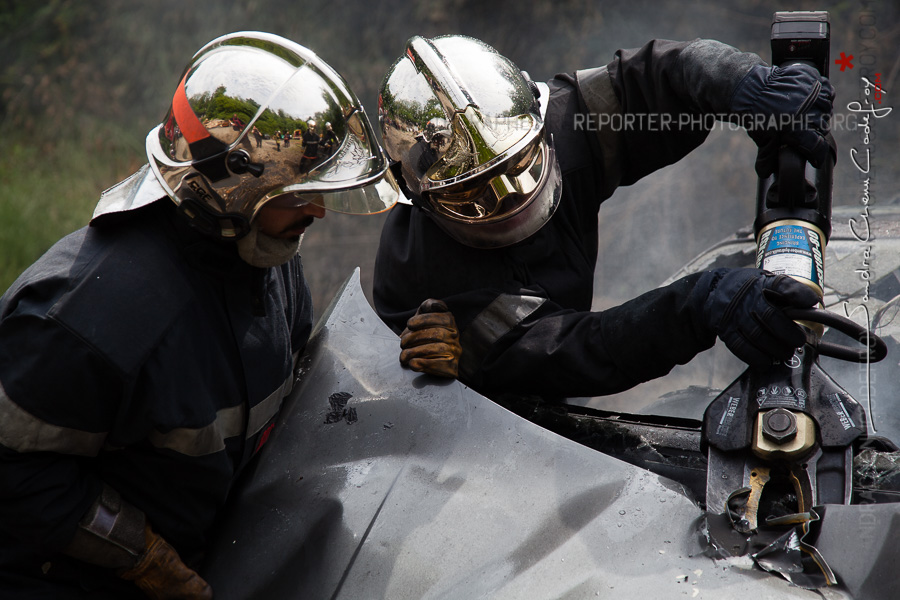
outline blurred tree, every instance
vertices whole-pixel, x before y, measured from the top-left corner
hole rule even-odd
[[[857,3],[840,0],[757,0],[669,2],[657,0],[494,0],[300,0],[142,0],[0,0],[0,140],[0,290],[61,235],[87,222],[99,192],[145,163],[143,139],[163,118],[178,79],[191,55],[213,38],[233,30],[264,30],[304,43],[342,74],[362,101],[372,122],[377,123],[377,97],[382,77],[412,35],[466,34],[485,40],[540,81],[559,73],[608,63],[617,49],[639,46],[651,38],[686,39],[710,37],[768,57],[768,37],[772,14],[775,10],[830,10],[833,51],[855,52],[880,68],[889,99],[900,77],[900,2]],[[621,298],[640,288],[652,287],[693,254],[749,220],[754,189],[752,145],[741,132],[722,132],[688,159],[631,188],[619,190],[600,215],[609,231],[602,231],[598,286]],[[362,218],[332,215],[309,230],[302,250],[319,308],[354,266],[361,265],[364,289],[368,284],[382,217]],[[844,152],[838,159],[835,203],[855,202],[856,173]],[[831,73],[838,89],[839,111],[859,95],[859,72]],[[878,143],[896,148],[900,137],[900,117],[877,123]],[[269,112],[259,127],[267,133],[307,127]],[[227,106],[221,116],[249,116],[250,107]],[[844,148],[857,141],[854,132],[841,131],[837,142]],[[884,168],[879,189],[887,191],[896,173]],[[665,215],[673,235],[661,237],[659,215]],[[635,252],[646,258],[647,270],[636,269]],[[650,254],[645,239],[655,239]]]

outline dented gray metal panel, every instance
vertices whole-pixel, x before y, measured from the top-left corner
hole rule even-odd
[[[900,551],[897,541],[900,536],[900,504],[829,505],[825,507],[821,528],[816,541],[816,546],[842,583],[842,587],[850,591],[852,596],[860,600],[894,600],[900,597],[900,578],[895,570],[900,559]]]
[[[398,341],[368,306],[355,273],[324,318],[309,345],[299,381],[271,438],[237,493],[203,573],[215,590],[217,600],[257,598],[647,598],[846,598],[840,590],[807,591],[754,567],[749,559],[712,560],[702,553],[702,512],[675,483],[565,439],[511,413],[455,381],[443,381],[402,369],[397,361]]]

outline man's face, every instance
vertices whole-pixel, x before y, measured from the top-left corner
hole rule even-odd
[[[271,237],[282,239],[298,239],[313,222],[317,218],[324,218],[326,210],[315,204],[308,203],[297,207],[283,207],[264,205],[257,214],[255,220],[261,232]]]

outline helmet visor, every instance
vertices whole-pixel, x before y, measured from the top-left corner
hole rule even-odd
[[[484,222],[506,218],[520,210],[528,203],[544,179],[549,155],[548,147],[539,136],[533,142],[507,158],[503,163],[497,164],[473,177],[452,185],[426,192],[422,195],[438,216],[462,222]]]
[[[531,114],[523,114],[511,117],[489,117],[473,107],[468,107],[465,111],[455,115],[452,122],[453,133],[452,141],[446,151],[427,172],[422,185],[423,190],[449,186],[461,181],[482,177],[484,173],[507,169],[510,162],[517,162],[520,154],[532,148],[541,138],[542,122]]]
[[[471,247],[484,249],[499,248],[515,244],[532,236],[548,222],[559,205],[562,187],[561,175],[558,162],[555,157],[553,146],[545,144],[541,151],[543,166],[540,180],[533,192],[527,195],[516,193],[508,195],[496,214],[488,218],[466,218],[459,216],[461,204],[454,205],[457,214],[451,217],[447,212],[438,213],[433,211],[430,215],[436,224],[457,241]]]
[[[301,206],[309,203],[321,206],[331,211],[349,214],[376,214],[390,209],[398,200],[400,196],[399,188],[391,172],[386,170],[384,177],[373,183],[362,187],[350,189],[340,189],[329,192],[309,192],[297,191],[285,192],[265,198],[260,202],[260,206],[265,205],[281,208],[291,208]]]

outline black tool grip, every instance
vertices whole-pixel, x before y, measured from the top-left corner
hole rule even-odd
[[[883,339],[857,323],[848,318],[824,309],[812,308],[803,309],[797,308],[785,308],[784,314],[793,320],[814,322],[830,327],[858,341],[863,345],[862,349],[829,342],[818,342],[817,349],[819,354],[833,358],[850,362],[869,363],[879,362],[887,356],[887,346]]]
[[[785,145],[778,150],[778,206],[787,209],[801,209],[806,201],[806,189],[807,185],[805,173],[806,161],[797,151]]]

